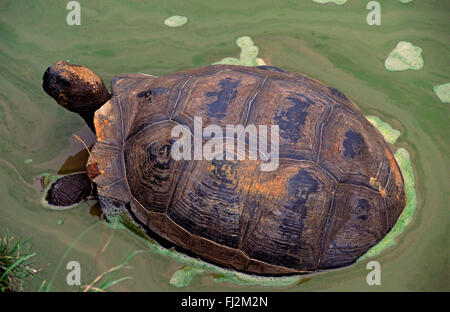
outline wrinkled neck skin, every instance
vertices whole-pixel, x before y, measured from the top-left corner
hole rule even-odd
[[[95,102],[87,105],[84,102],[82,105],[78,104],[72,104],[70,108],[68,107],[64,107],[67,109],[73,112],[78,113],[84,120],[89,127],[93,132],[94,133],[96,133],[94,123],[94,118],[95,112],[99,109],[111,98],[110,94],[106,92],[102,97]]]
[[[96,132],[94,122],[95,112],[103,106],[111,97],[108,93],[103,100],[98,104],[94,105],[91,105],[91,109],[83,112],[84,111],[79,111],[77,112],[85,121],[94,134],[96,134]]]
[[[90,111],[92,112],[83,113],[79,113],[80,117],[81,116],[92,131],[94,133],[96,133],[94,123],[94,117],[95,111]]]

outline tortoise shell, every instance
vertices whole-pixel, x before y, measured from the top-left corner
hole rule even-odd
[[[98,138],[87,165],[96,165],[101,173],[94,178],[103,207],[111,202],[103,199],[110,198],[124,202],[138,222],[154,234],[184,251],[221,266],[245,272],[267,275],[303,273],[349,265],[384,237],[396,222],[405,205],[404,181],[397,163],[380,133],[366,120],[353,103],[337,90],[308,77],[269,66],[252,67],[217,65],[158,77],[141,74],[117,75],[112,82],[112,98],[96,112],[94,121]],[[175,125],[184,125],[192,129],[194,116],[202,117],[203,125],[279,125],[279,167],[273,171],[261,171],[258,167],[261,160],[173,160],[169,150],[174,141],[170,132]]]

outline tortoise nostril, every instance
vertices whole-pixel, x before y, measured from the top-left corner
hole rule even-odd
[[[50,68],[46,70],[43,77],[43,81],[42,86],[45,92],[49,95],[53,97],[54,89],[54,87],[51,82],[51,75],[49,70]]]

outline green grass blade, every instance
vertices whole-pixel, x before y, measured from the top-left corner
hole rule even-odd
[[[21,263],[29,258],[30,258],[36,255],[35,253],[28,255],[21,258],[20,258],[6,270],[0,278],[0,283],[4,278],[5,276],[17,266],[21,264]]]
[[[120,278],[103,286],[103,284],[100,288],[100,289],[105,290],[109,287],[114,285],[122,281],[127,280],[131,280],[134,278],[130,277],[124,277]]]

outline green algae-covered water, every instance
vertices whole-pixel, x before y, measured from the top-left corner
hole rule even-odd
[[[84,148],[71,134],[77,134],[89,143],[92,139],[81,118],[59,107],[41,88],[42,75],[46,68],[61,59],[92,68],[108,85],[114,74],[137,71],[160,76],[180,70],[209,65],[227,58],[239,59],[241,50],[236,44],[236,38],[249,35],[257,49],[258,55],[265,63],[293,71],[304,73],[338,89],[354,101],[365,115],[377,116],[402,133],[396,144],[410,152],[415,177],[418,207],[409,226],[397,239],[396,245],[375,256],[339,270],[312,275],[293,285],[280,287],[240,286],[230,282],[217,283],[208,275],[197,275],[184,290],[201,291],[263,290],[286,291],[345,291],[450,290],[448,261],[449,141],[449,106],[434,93],[433,87],[450,82],[450,2],[443,0],[413,1],[405,4],[398,1],[381,1],[381,26],[369,26],[366,21],[368,1],[350,0],[340,6],[334,3],[320,4],[312,1],[81,1],[81,25],[69,26],[66,21],[68,1],[3,1],[0,6],[0,230],[7,229],[16,236],[33,239],[36,255],[32,261],[42,269],[41,278],[52,282],[51,291],[73,291],[79,289],[66,283],[66,263],[74,260],[80,262],[82,284],[89,284],[95,277],[120,263],[135,251],[145,250],[147,245],[126,230],[113,230],[99,221],[94,202],[87,202],[74,209],[58,211],[43,208],[40,202],[41,186],[37,178],[44,173],[69,172],[79,170]],[[113,286],[111,290],[149,291],[180,290],[169,283],[174,272],[184,265],[169,257],[155,253],[137,252],[115,278],[132,277]],[[400,41],[409,42],[422,49],[423,67],[417,70],[387,71],[384,62]],[[377,260],[381,266],[381,286],[367,286],[367,261]],[[164,21],[172,16],[187,17],[176,27],[168,27]],[[37,280],[25,285],[25,290],[37,290],[42,282]]]

